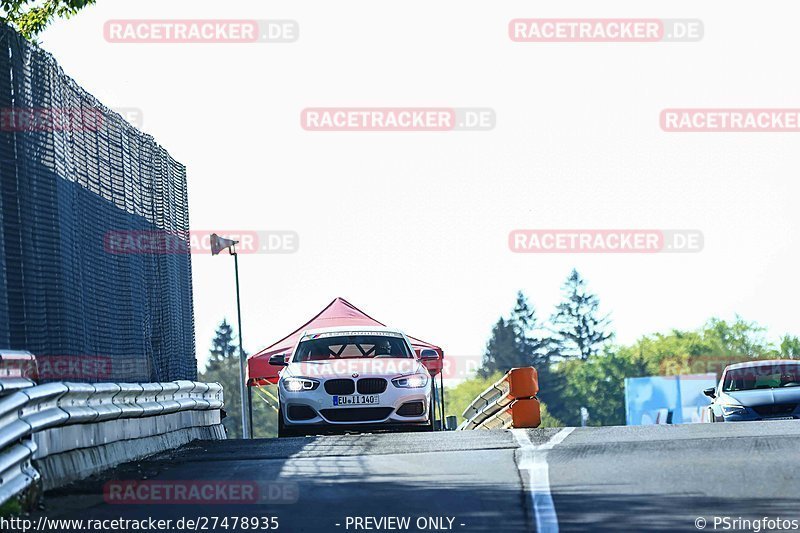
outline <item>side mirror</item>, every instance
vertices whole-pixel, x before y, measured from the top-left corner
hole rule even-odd
[[[715,387],[711,387],[713,388],[708,388],[703,390],[703,394],[711,398],[716,398],[716,391]]]
[[[435,350],[431,349],[423,349],[420,353],[420,359],[423,360],[437,360],[439,357],[438,353]]]
[[[288,366],[288,363],[286,361],[286,354],[276,354],[271,356],[269,360],[269,364],[273,366]]]

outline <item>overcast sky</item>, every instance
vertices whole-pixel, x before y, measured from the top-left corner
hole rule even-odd
[[[294,255],[240,255],[244,340],[249,352],[264,347],[304,322],[336,296],[343,296],[377,318],[457,354],[481,354],[493,323],[513,305],[516,290],[523,289],[544,318],[550,314],[570,268],[579,269],[612,317],[619,341],[628,342],[650,332],[699,327],[709,316],[732,318],[736,312],[769,328],[772,337],[800,330],[795,302],[798,298],[800,133],[665,133],[658,124],[664,108],[799,108],[796,52],[800,47],[795,2],[705,2],[573,1],[568,3],[447,1],[432,2],[312,1],[101,0],[77,16],[52,25],[40,39],[68,73],[109,107],[142,109],[143,128],[188,168],[191,227],[196,230],[290,230],[298,233],[301,247]],[[695,229],[703,232],[705,245],[700,253],[616,254],[514,254],[508,248],[509,231],[520,229],[578,228]],[[700,42],[602,43],[518,43],[508,37],[509,20],[528,17],[586,18],[591,17],[698,18],[705,24]],[[105,41],[102,28],[108,19],[199,19],[290,19],[298,22],[301,37],[294,43],[215,44],[119,44]],[[497,124],[491,131],[404,132],[327,132],[303,130],[299,118],[306,107],[491,107]],[[204,360],[217,322],[236,317],[232,257],[193,256],[194,296],[198,359]]]

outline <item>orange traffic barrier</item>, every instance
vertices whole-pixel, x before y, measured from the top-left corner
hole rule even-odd
[[[535,368],[530,367],[512,369],[505,377],[509,380],[509,395],[515,399],[531,398],[536,396],[539,390],[538,383],[538,374]]]
[[[511,427],[518,428],[536,428],[541,424],[540,405],[538,399],[534,398],[528,398],[515,401],[511,407],[512,422]]]

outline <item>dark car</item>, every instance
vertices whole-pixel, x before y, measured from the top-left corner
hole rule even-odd
[[[717,387],[706,389],[703,393],[713,399],[710,408],[710,422],[773,420],[800,419],[800,361],[772,360],[741,363],[727,366],[724,371]]]

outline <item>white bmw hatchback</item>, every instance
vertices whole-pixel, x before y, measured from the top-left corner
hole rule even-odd
[[[432,430],[431,401],[432,380],[427,370],[417,358],[406,335],[397,330],[380,327],[335,327],[304,331],[291,355],[280,354],[270,357],[270,364],[285,367],[279,374],[279,437],[294,436],[339,430],[366,430],[385,429]],[[423,353],[423,357],[435,357],[435,353]]]

